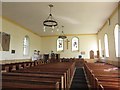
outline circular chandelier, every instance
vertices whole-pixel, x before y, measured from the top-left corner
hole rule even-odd
[[[52,28],[52,33],[54,29],[56,26],[57,28],[57,32],[58,30],[58,25],[57,21],[55,21],[51,13],[51,8],[54,6],[51,4],[49,5],[50,9],[50,13],[47,19],[43,22],[44,28],[44,32],[47,30],[45,28],[47,27]]]
[[[57,37],[59,38],[66,39],[67,37],[67,35],[66,37],[63,31],[64,26],[62,26],[62,33]]]

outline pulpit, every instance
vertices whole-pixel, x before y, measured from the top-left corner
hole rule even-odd
[[[51,59],[56,59],[56,54],[52,53],[51,55]]]
[[[58,62],[60,58],[60,54],[56,54],[52,53],[51,55],[51,59],[50,62]]]
[[[47,62],[49,59],[49,54],[44,54],[43,57],[45,63],[47,63]]]

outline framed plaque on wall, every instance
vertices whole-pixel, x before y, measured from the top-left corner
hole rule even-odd
[[[10,34],[8,34],[4,32],[0,32],[0,40],[3,52],[4,51],[9,51],[10,41]]]

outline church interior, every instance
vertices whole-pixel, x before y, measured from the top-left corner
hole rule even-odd
[[[8,90],[12,89],[19,90],[70,90],[74,89],[87,90],[120,90],[120,37],[120,1],[116,0],[113,2],[51,2],[28,2],[29,0],[25,2],[16,2],[13,0],[13,2],[7,2],[10,0],[6,0],[0,3],[0,64],[0,86],[1,90]],[[109,0],[107,1],[113,1]]]

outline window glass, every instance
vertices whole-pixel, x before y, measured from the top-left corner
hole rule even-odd
[[[100,57],[102,57],[102,53],[101,46],[101,40],[99,38],[99,49]]]
[[[109,57],[109,53],[108,42],[108,35],[106,34],[105,33],[104,38],[105,50],[105,56],[108,57]]]
[[[116,57],[120,56],[119,55],[118,50],[119,52],[118,47],[118,39],[119,41],[118,37],[119,35],[118,34],[120,33],[119,30],[120,28],[118,24],[115,26],[114,32],[115,42],[115,47]]]
[[[78,48],[79,43],[79,39],[77,37],[73,37],[72,40],[72,51],[78,51],[79,47]]]
[[[29,37],[27,36],[25,36],[23,42],[23,55],[29,55]]]
[[[63,42],[64,42],[62,38],[58,38],[57,41],[57,51],[63,51]]]

